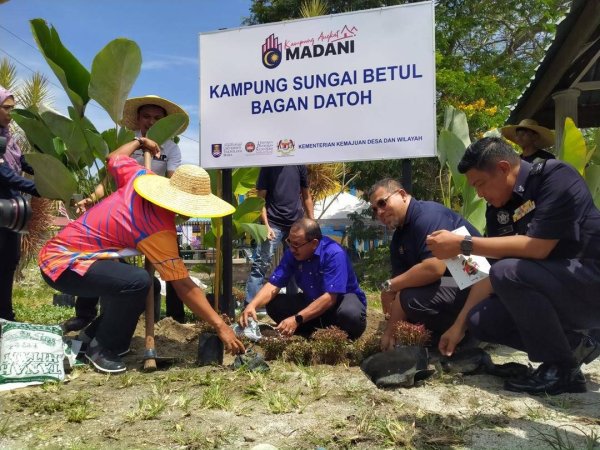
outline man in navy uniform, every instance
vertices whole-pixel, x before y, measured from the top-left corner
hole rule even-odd
[[[295,222],[291,227],[288,242],[288,247],[280,263],[268,280],[244,310],[239,323],[246,328],[249,316],[257,319],[257,309],[265,306],[269,316],[278,324],[276,328],[284,335],[300,334],[306,336],[310,335],[315,329],[334,325],[346,332],[351,339],[356,339],[361,336],[366,327],[366,296],[360,288],[350,260],[345,250],[336,242],[322,234],[318,223],[312,219],[304,218]],[[292,276],[303,292],[295,294],[279,294],[279,290],[287,285]]]
[[[374,216],[386,226],[395,229],[390,248],[390,253],[392,268],[392,277],[382,284],[381,300],[384,311],[390,317],[380,343],[383,351],[391,349],[395,343],[393,336],[396,324],[401,321],[423,324],[432,333],[433,343],[453,324],[467,297],[469,289],[460,290],[448,272],[444,262],[434,257],[426,245],[425,241],[428,235],[439,229],[454,230],[464,226],[472,236],[481,236],[476,228],[458,214],[438,203],[429,201],[419,201],[407,193],[399,182],[389,177],[379,181],[370,188],[369,196]]]
[[[466,174],[468,181],[491,206],[487,218],[508,214],[512,219],[513,230],[490,228],[488,237],[469,240],[443,231],[434,232],[426,241],[436,258],[448,258],[460,253],[481,255],[499,260],[492,265],[489,277],[473,287],[465,305],[453,326],[442,336],[439,347],[443,354],[451,354],[467,327],[477,337],[485,341],[503,344],[527,352],[530,360],[542,363],[529,377],[505,381],[505,388],[512,391],[554,395],[565,392],[585,392],[586,380],[580,368],[581,364],[590,362],[600,354],[600,345],[581,330],[600,329],[600,214],[582,177],[570,166],[554,159],[533,164],[521,160],[508,144],[497,138],[484,138],[468,147],[458,167],[459,171]]]

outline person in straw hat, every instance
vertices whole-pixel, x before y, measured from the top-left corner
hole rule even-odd
[[[529,119],[524,119],[517,125],[511,125],[500,128],[501,134],[507,139],[515,143],[521,147],[522,151],[521,158],[527,162],[532,163],[536,160],[541,160],[554,159],[555,155],[543,149],[553,146],[555,141],[555,136],[553,131],[545,127],[539,125],[535,120]]]
[[[183,134],[189,123],[189,118],[185,111],[178,105],[170,101],[155,95],[146,95],[146,96],[130,98],[125,103],[121,125],[135,132],[135,137],[145,137],[148,131],[157,121],[171,114],[184,114],[186,119],[176,134]],[[62,326],[65,331],[78,331],[87,326],[97,316],[98,297],[77,297],[75,304],[75,315],[64,322]],[[153,157],[151,169],[154,173],[170,178],[181,162],[181,150],[173,140],[169,140],[161,145],[160,156]],[[185,316],[184,307],[170,283],[167,283],[166,308],[166,317],[172,317],[179,322],[184,322]],[[77,203],[78,211],[84,211],[105,196],[104,183],[100,183],[91,195]],[[144,165],[143,151],[139,149],[134,152],[132,156],[140,165]],[[157,308],[160,313],[160,289],[155,288],[157,295]],[[155,278],[155,286],[160,287],[159,281]],[[158,321],[159,314],[155,314]]]
[[[108,155],[107,162],[108,173],[115,178],[117,188],[115,192],[83,214],[45,244],[37,259],[44,280],[52,287],[63,292],[83,297],[100,296],[102,303],[102,313],[83,331],[91,338],[85,356],[97,370],[106,373],[124,372],[126,368],[118,354],[128,347],[140,315],[144,311],[146,295],[153,281],[143,268],[118,262],[119,258],[143,253],[151,262],[164,280],[171,281],[179,297],[195,314],[212,324],[229,352],[236,354],[244,351],[244,346],[209,304],[204,294],[191,279],[179,255],[175,225],[175,215],[190,217],[219,217],[234,213],[234,207],[211,193],[209,176],[202,168],[192,165],[181,165],[170,179],[156,175],[140,166],[131,156],[138,149],[148,150],[154,155],[159,154],[159,146],[148,138],[138,137],[133,141],[125,144]]]

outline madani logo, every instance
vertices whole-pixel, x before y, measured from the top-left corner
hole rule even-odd
[[[277,67],[281,62],[282,56],[282,44],[280,44],[278,39],[273,33],[270,36],[266,38],[265,42],[262,47],[262,62],[265,67],[269,69],[273,69]]]
[[[279,42],[279,37],[276,37],[274,33],[267,37],[262,47],[262,62],[265,67],[269,69],[273,69],[279,66],[283,59],[287,61],[294,60],[299,60],[307,58],[324,57],[335,55],[350,54],[355,52],[355,39],[358,33],[358,29],[354,26],[344,25],[341,29],[325,31],[321,32],[317,35],[294,41],[283,40],[283,44]]]

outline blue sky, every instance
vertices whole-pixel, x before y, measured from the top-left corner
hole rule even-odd
[[[29,20],[35,18],[43,18],[57,29],[63,43],[89,71],[94,56],[110,41],[120,36],[135,40],[141,49],[143,61],[142,69],[130,95],[139,96],[150,94],[160,95],[181,105],[190,114],[190,124],[180,142],[184,161],[197,164],[199,148],[198,110],[199,106],[199,62],[198,33],[221,29],[240,27],[243,19],[249,15],[251,0],[98,0],[94,1],[74,0],[11,0],[0,5],[0,58],[8,56],[15,65],[21,78],[28,78],[33,70],[45,73],[52,84],[53,107],[66,115],[66,108],[70,103],[58,81],[39,52],[30,31]],[[100,130],[113,126],[109,117],[93,102],[86,108],[86,114]]]

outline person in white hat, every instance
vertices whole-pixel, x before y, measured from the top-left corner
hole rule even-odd
[[[145,308],[145,299],[152,282],[151,277],[143,268],[119,262],[119,258],[143,253],[165,281],[170,281],[178,295],[194,314],[210,323],[228,350],[234,354],[244,352],[244,346],[235,336],[233,331],[210,306],[202,290],[192,281],[182,260],[179,256],[175,220],[177,214],[187,217],[219,217],[233,213],[236,208],[211,193],[209,176],[204,169],[193,165],[181,165],[170,179],[156,175],[140,166],[131,156],[138,149],[148,150],[154,155],[159,153],[159,145],[147,138],[137,137],[133,141],[122,146],[107,156],[107,170],[116,182],[117,190],[101,202],[88,210],[45,244],[39,254],[38,261],[43,277],[50,286],[62,292],[83,297],[100,296],[102,304],[102,313],[84,331],[91,340],[85,355],[96,369],[105,373],[118,373],[127,370],[119,354],[128,348],[139,317]]]
[[[500,128],[501,134],[507,139],[515,143],[522,148],[521,159],[531,163],[537,160],[542,160],[555,159],[555,155],[543,149],[553,146],[555,141],[555,136],[553,131],[545,127],[541,126],[533,119],[524,119],[517,125],[511,125]]]

